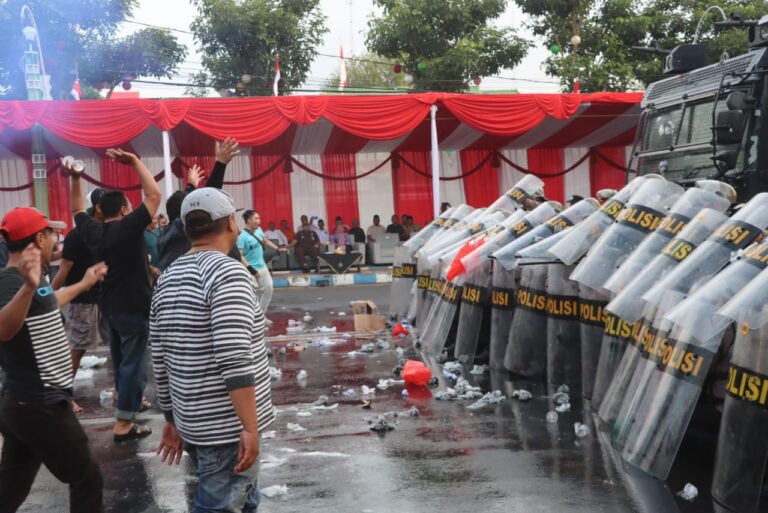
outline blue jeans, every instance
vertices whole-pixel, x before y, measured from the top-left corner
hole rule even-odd
[[[259,464],[258,460],[253,466],[243,473],[237,474],[233,470],[238,460],[239,443],[214,446],[198,446],[186,444],[185,448],[190,456],[199,480],[191,513],[256,513],[260,502],[260,495],[258,487]]]
[[[109,327],[109,341],[116,389],[118,396],[116,418],[120,420],[134,420],[140,409],[144,390],[147,380],[147,370],[149,325],[148,320],[143,314],[114,314],[106,316]]]

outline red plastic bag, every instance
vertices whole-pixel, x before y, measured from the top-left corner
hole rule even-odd
[[[431,371],[425,366],[423,362],[412,360],[408,360],[405,365],[402,372],[402,376],[406,384],[423,386],[427,386],[432,376]]]
[[[410,334],[410,331],[404,327],[403,327],[401,323],[399,323],[393,328],[392,333],[392,337],[396,337],[401,334],[406,335],[406,336]]]

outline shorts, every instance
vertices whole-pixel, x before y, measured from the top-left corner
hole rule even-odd
[[[90,348],[95,348],[100,342],[106,344],[108,341],[108,332],[106,320],[101,314],[99,307],[95,304],[81,303],[71,303],[62,308],[65,319],[65,329],[71,349],[84,351]]]

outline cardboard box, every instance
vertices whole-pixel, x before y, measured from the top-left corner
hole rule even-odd
[[[373,301],[367,300],[361,301],[353,301],[351,304],[354,316],[354,326],[356,332],[375,331],[386,330],[386,316],[378,314],[378,307]]]

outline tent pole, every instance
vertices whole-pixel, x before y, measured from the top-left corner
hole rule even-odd
[[[440,215],[440,158],[436,120],[437,109],[437,105],[432,105],[430,109],[431,117],[431,137],[432,177],[433,207],[435,219]]]
[[[174,193],[173,181],[174,177],[171,166],[170,138],[169,131],[163,131],[162,134],[164,167],[165,171],[164,178],[164,184],[166,200]]]

